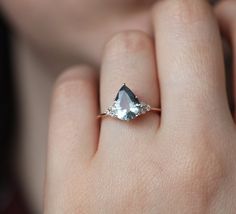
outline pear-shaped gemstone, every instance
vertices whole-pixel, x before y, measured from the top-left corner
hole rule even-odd
[[[138,115],[140,112],[140,106],[139,108],[140,103],[138,99],[130,89],[124,84],[120,89],[115,99],[115,102],[113,108],[116,111],[114,112],[113,112],[116,116],[118,118],[121,120],[129,120],[133,119],[138,116]]]

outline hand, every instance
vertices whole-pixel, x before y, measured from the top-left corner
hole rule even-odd
[[[221,41],[217,24],[211,7],[203,0],[189,1],[179,1],[168,0],[158,2],[153,10],[153,19],[155,30],[155,48],[153,40],[143,33],[136,31],[124,32],[114,36],[106,45],[101,69],[100,84],[100,98],[97,94],[98,88],[96,72],[87,66],[82,66],[71,69],[63,74],[58,80],[53,97],[49,135],[48,161],[45,198],[45,213],[81,213],[90,214],[135,213],[160,214],[219,213],[229,214],[236,212],[236,126],[228,106],[225,86],[224,67]],[[102,112],[112,103],[117,91],[124,82],[138,95],[140,99],[156,107],[162,105],[162,114],[149,113],[130,122],[124,122],[111,118],[104,118],[101,122],[95,118],[99,110],[99,101]],[[226,28],[234,26],[229,24]]]

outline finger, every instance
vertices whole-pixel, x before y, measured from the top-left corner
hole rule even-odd
[[[64,73],[59,79],[56,84],[52,100],[52,104],[50,120],[49,139],[48,153],[47,170],[46,195],[46,207],[53,209],[54,205],[53,200],[55,202],[54,198],[58,198],[64,194],[69,181],[79,173],[81,173],[80,168],[87,165],[96,151],[98,139],[98,122],[96,119],[96,115],[98,111],[98,106],[96,80],[94,71],[90,68],[83,66],[79,67],[76,67]]]
[[[233,109],[235,121],[236,119],[236,114],[234,108],[235,110],[236,100],[236,52],[236,2],[233,0],[224,0],[219,3],[215,8],[215,12],[219,21],[219,23],[223,33],[227,39],[229,39],[230,42],[232,47],[234,60],[233,58],[233,72],[231,81],[232,81],[233,100],[234,100]]]
[[[162,124],[168,122],[177,127],[184,127],[178,123],[184,123],[188,128],[194,119],[196,121],[206,121],[205,117],[214,119],[218,116],[222,116],[221,119],[225,117],[225,113],[228,109],[226,92],[225,87],[224,66],[221,42],[218,28],[214,16],[210,7],[206,0],[173,0],[159,1],[153,9],[156,45],[156,53],[157,57],[162,101]]]
[[[100,89],[101,109],[104,110],[113,103],[115,97],[118,91],[124,83],[138,96],[139,100],[156,107],[160,104],[158,88],[156,66],[154,54],[154,49],[152,40],[144,33],[137,31],[128,31],[114,36],[106,45],[105,52],[102,64]],[[129,145],[132,145],[132,141],[136,141],[136,143],[145,137],[156,132],[159,122],[159,118],[158,114],[152,113],[147,113],[145,115],[128,122],[121,121],[113,118],[103,118],[101,126],[101,140],[102,144],[113,149],[117,146],[127,144],[127,140],[129,140]],[[113,141],[115,136],[116,141],[114,145]]]

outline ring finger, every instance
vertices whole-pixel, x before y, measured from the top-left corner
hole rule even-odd
[[[106,111],[107,107],[112,105],[114,99],[118,91],[124,82],[138,97],[140,100],[154,107],[158,107],[160,103],[157,76],[154,48],[151,38],[144,33],[137,31],[127,31],[129,32],[120,33],[111,39],[106,46],[101,70],[100,93],[101,110]],[[152,113],[148,113],[148,114],[132,121],[126,122],[111,118],[104,118],[101,123],[100,141],[103,144],[98,146],[102,149],[104,144],[106,149],[112,147],[113,150],[122,144],[122,148],[127,148],[126,144],[129,139],[129,145],[132,149],[132,142],[136,144],[149,136],[153,136],[159,125],[159,118],[158,114]],[[113,142],[115,136],[116,143]]]

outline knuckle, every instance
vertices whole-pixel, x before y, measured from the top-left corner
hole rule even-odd
[[[109,55],[111,51],[112,52],[115,54],[119,54],[120,53],[122,54],[126,52],[137,52],[144,49],[152,47],[152,43],[151,39],[148,34],[145,33],[141,31],[135,30],[128,30],[130,31],[126,31],[115,34],[111,39],[107,42],[105,50],[109,52]]]
[[[65,84],[64,83],[66,84],[72,81],[72,82],[74,81],[81,80],[85,80],[87,76],[88,77],[91,76],[92,73],[94,73],[93,68],[90,67],[86,65],[78,65],[80,66],[76,66],[69,68],[61,73],[59,77],[57,78],[56,83],[55,85],[58,86]]]
[[[54,84],[53,95],[55,97],[68,97],[68,98],[72,96],[76,93],[78,96],[78,92],[82,92],[79,94],[83,94],[84,88],[86,88],[90,87],[92,81],[96,80],[95,79],[95,73],[92,68],[89,67],[85,65],[80,65],[82,66],[78,66],[70,68],[65,71],[60,75],[56,81],[55,86]]]

